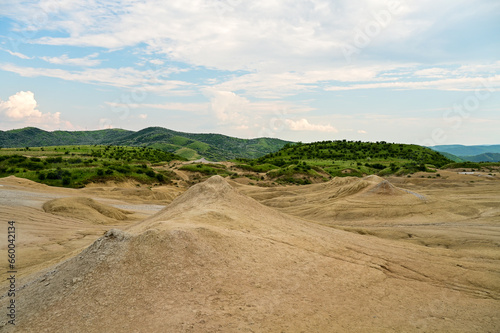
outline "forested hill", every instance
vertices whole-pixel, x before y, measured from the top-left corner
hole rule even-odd
[[[112,145],[150,147],[177,154],[188,159],[195,159],[203,157],[216,161],[238,158],[256,158],[278,150],[290,141],[270,138],[241,139],[218,134],[198,134],[178,132],[160,127],[151,127],[136,132],[122,129],[110,129],[91,131],[57,131],[49,132],[37,128],[29,127],[21,129],[6,131],[0,131],[0,147],[11,148],[37,147],[67,145]]]
[[[72,145],[112,144],[121,138],[135,132],[119,129],[109,129],[90,131],[55,131],[51,132],[32,127],[5,131],[0,131],[0,147],[7,148],[40,147],[49,146]]]
[[[367,162],[372,161],[404,161],[413,162],[419,164],[431,164],[437,167],[453,162],[439,153],[428,148],[416,145],[390,143],[384,142],[372,142],[350,141],[342,140],[344,141],[326,141],[307,144],[298,143],[285,145],[279,152],[272,153],[260,158],[258,162],[274,164],[284,164],[279,161],[308,160],[316,160],[314,159],[326,160],[359,161]]]

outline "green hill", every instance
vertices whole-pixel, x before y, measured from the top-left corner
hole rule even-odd
[[[50,132],[32,127],[5,131],[0,131],[0,147],[7,148],[40,147],[48,146],[71,145],[113,144],[115,140],[134,132],[120,129],[110,129],[91,131],[56,131]]]
[[[307,144],[287,144],[278,152],[269,154],[259,159],[259,161],[273,164],[286,163],[296,160],[326,160],[359,161],[368,162],[372,161],[391,162],[399,162],[404,161],[413,162],[419,164],[430,164],[439,167],[451,162],[450,160],[439,153],[427,148],[421,146],[415,145],[388,143],[383,141],[374,143],[375,142],[348,141],[344,140],[342,141],[326,141]]]
[[[445,152],[440,152],[440,154],[441,154],[447,158],[455,162],[463,162],[468,161],[463,157],[459,157],[455,155]]]
[[[178,132],[159,127],[151,127],[136,132],[119,129],[111,129],[92,131],[59,131],[49,132],[37,128],[29,127],[21,129],[6,131],[0,131],[0,147],[9,148],[39,147],[65,145],[107,145],[149,147],[176,154],[188,159],[195,159],[203,157],[207,159],[217,161],[238,158],[256,158],[278,150],[285,145],[288,141],[270,138],[246,139],[241,139],[218,134],[197,134]]]
[[[240,160],[238,168],[261,173],[265,172],[268,177],[279,182],[284,182],[301,184],[308,183],[312,180],[320,181],[332,176],[360,176],[372,174],[377,174],[382,176],[390,174],[403,175],[421,171],[427,171],[434,172],[435,169],[453,162],[438,152],[422,146],[381,142],[372,142],[350,141],[326,141],[307,144],[298,143],[285,145],[282,149],[254,160]]]

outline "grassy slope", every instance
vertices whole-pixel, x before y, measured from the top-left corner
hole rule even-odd
[[[168,162],[175,159],[182,159],[181,157],[162,151],[148,148],[106,146],[94,146],[83,145],[79,146],[54,146],[24,149],[4,148],[0,150],[0,177],[13,175],[53,186],[80,187],[90,182],[132,179],[142,183],[168,183],[173,175],[169,172],[157,173],[151,168],[152,164]]]
[[[442,155],[451,160],[455,162],[463,162],[468,160],[463,157],[459,157],[455,155],[445,152],[440,152]]]

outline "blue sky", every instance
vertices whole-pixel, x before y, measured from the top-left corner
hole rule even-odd
[[[92,130],[112,127],[137,130],[150,126],[160,126],[184,132],[211,132],[246,138],[267,136],[305,142],[340,139],[413,143],[426,145],[449,144],[500,144],[500,3],[496,0],[421,0],[417,1],[337,0],[193,0],[188,2],[177,0],[40,0],[36,1],[0,1],[0,130],[34,126],[49,130]]]

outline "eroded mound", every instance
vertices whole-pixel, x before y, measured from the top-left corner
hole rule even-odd
[[[213,176],[204,182],[195,185],[179,196],[163,210],[131,228],[130,232],[139,233],[149,229],[163,230],[169,227],[172,223],[187,220],[191,223],[201,224],[208,223],[213,226],[231,229],[244,230],[269,230],[273,228],[281,228],[288,217],[283,214],[261,204],[255,200],[240,193],[236,190],[221,176]],[[262,225],[262,222],[267,220],[271,223]]]
[[[407,197],[410,199],[424,199],[424,197],[420,195],[397,187],[385,179],[375,175],[371,175],[363,178],[347,177],[337,177],[327,183],[328,197],[330,199],[335,199],[346,198],[362,194],[364,198],[372,196],[392,196]]]
[[[371,182],[361,179],[357,178],[343,179],[338,180],[336,177],[329,185],[332,187],[329,190],[329,199],[336,198],[341,198],[351,196],[359,193],[364,190],[371,185]]]
[[[178,203],[190,201],[195,200],[201,201],[205,202],[205,203],[223,199],[232,193],[234,195],[236,192],[228,183],[223,177],[216,175],[218,176],[213,176],[204,182],[195,185],[190,188],[178,198],[174,201]]]
[[[69,197],[65,198],[61,198],[52,200],[45,203],[42,208],[45,212],[61,216],[69,217],[89,221],[98,224],[103,224],[116,223],[116,221],[122,221],[128,219],[127,215],[132,213],[127,211],[106,205],[98,202],[90,198],[82,197]]]
[[[371,194],[380,195],[405,195],[408,193],[398,188],[386,180],[383,180],[370,189],[369,189],[367,193]]]

